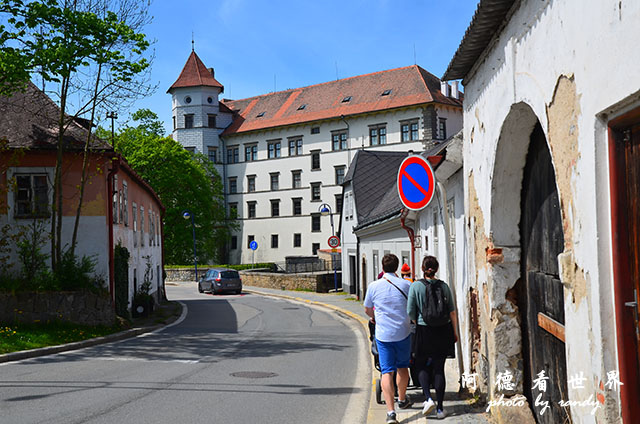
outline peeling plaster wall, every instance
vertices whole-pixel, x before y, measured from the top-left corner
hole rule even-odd
[[[469,257],[471,285],[477,291],[481,344],[480,359],[475,361],[476,370],[492,385],[500,367],[518,365],[518,358],[511,346],[504,345],[508,338],[518,339],[514,307],[505,297],[519,275],[519,188],[526,151],[521,139],[528,139],[527,127],[531,118],[539,120],[549,144],[555,170],[565,237],[565,250],[559,257],[562,281],[565,286],[565,315],[568,377],[583,371],[588,380],[584,389],[569,389],[569,400],[584,400],[592,394],[605,401],[593,416],[586,407],[571,407],[573,422],[615,422],[619,420],[618,393],[601,389],[601,382],[617,363],[614,314],[612,302],[611,240],[608,207],[602,207],[609,199],[608,160],[606,153],[606,127],[602,121],[602,113],[634,96],[640,87],[636,43],[640,36],[640,3],[626,0],[590,2],[587,8],[581,0],[522,1],[490,48],[478,62],[465,81],[464,130],[465,147],[464,154],[466,210],[469,244],[475,251]],[[491,397],[496,391],[485,387]]]

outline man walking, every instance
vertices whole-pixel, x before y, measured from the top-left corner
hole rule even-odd
[[[410,287],[408,281],[398,277],[395,273],[398,268],[399,261],[396,255],[386,254],[382,259],[383,276],[369,285],[365,298],[364,303],[366,313],[376,325],[375,330],[375,337],[379,355],[379,359],[382,375],[382,389],[387,408],[387,418],[386,423],[398,423],[394,406],[394,393],[393,374],[397,371],[396,381],[398,392],[398,406],[402,409],[410,407],[411,403],[406,398],[406,390],[409,378],[410,354],[410,323],[407,313],[407,296]]]

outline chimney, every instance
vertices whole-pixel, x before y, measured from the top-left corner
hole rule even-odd
[[[444,96],[449,97],[450,97],[450,88],[449,84],[445,81],[441,81],[441,91]]]
[[[214,72],[214,68],[208,68],[208,70],[211,74],[211,76],[215,78]]]
[[[452,84],[451,97],[458,99],[460,98],[459,93],[459,83],[456,79],[456,81],[453,81]]]

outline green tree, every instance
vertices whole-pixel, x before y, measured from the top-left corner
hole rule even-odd
[[[220,259],[218,254],[228,237],[230,228],[233,224],[225,219],[222,182],[213,165],[204,155],[187,152],[177,141],[163,135],[163,127],[156,114],[145,108],[134,113],[131,118],[137,125],[124,127],[117,132],[114,142],[116,150],[122,154],[132,168],[149,183],[159,196],[166,209],[164,217],[164,247],[166,263],[187,264],[193,260],[191,221],[183,218],[182,213],[186,208],[193,213],[196,227],[196,240],[199,263]],[[111,134],[105,130],[100,130],[99,134],[105,139]]]
[[[9,95],[22,87],[37,74],[42,80],[42,89],[56,101],[61,111],[56,119],[57,145],[57,156],[53,186],[54,200],[51,212],[51,264],[54,271],[62,259],[62,177],[65,145],[63,141],[68,128],[81,116],[88,121],[88,128],[93,127],[98,110],[111,110],[125,105],[126,101],[147,95],[153,89],[143,75],[151,63],[143,54],[150,44],[140,30],[149,20],[147,13],[148,4],[134,0],[0,0],[0,18],[6,19],[6,25],[0,25],[0,93]],[[78,195],[79,199],[69,255],[74,256],[78,225],[81,213],[92,134],[88,130],[84,148],[83,170]]]

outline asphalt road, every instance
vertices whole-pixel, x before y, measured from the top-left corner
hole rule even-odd
[[[161,331],[120,342],[0,365],[0,423],[280,423],[363,423],[369,394],[368,375],[357,372],[364,342],[356,324],[334,312],[328,312],[312,306],[251,294],[220,296],[198,294],[194,284],[167,287],[169,299],[184,302],[188,312],[182,321]]]

